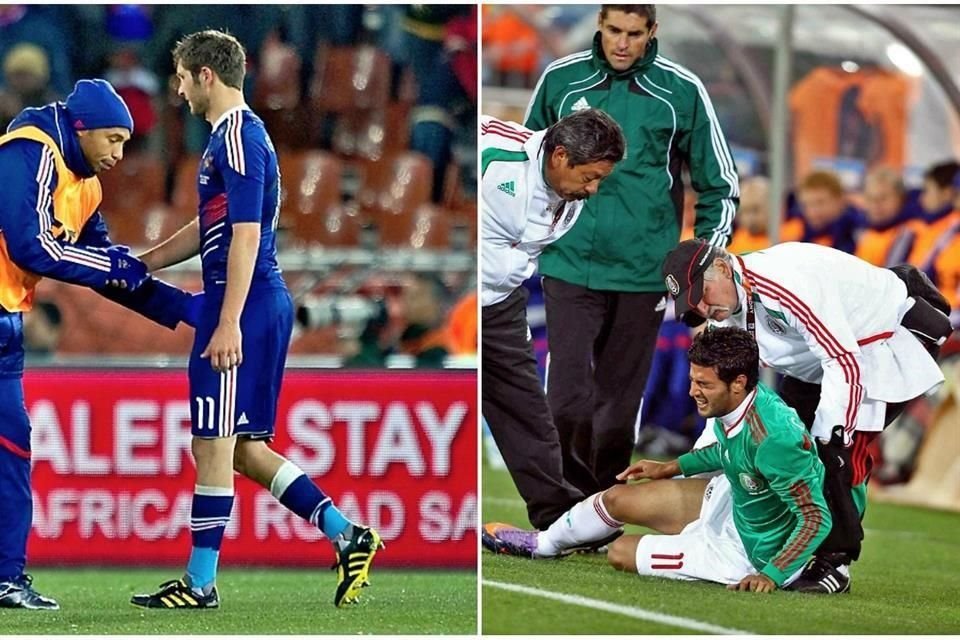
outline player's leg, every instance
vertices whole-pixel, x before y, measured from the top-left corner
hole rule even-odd
[[[18,608],[56,610],[60,607],[53,599],[40,595],[32,586],[32,578],[24,573],[27,542],[31,525],[33,508],[30,479],[30,427],[23,396],[22,379],[23,366],[22,317],[20,313],[11,314],[0,311],[0,387],[0,608]]]
[[[623,536],[611,545],[608,551],[608,561],[614,568],[624,571],[635,571],[641,575],[648,575],[680,580],[701,580],[734,585],[744,577],[756,571],[749,560],[733,521],[732,500],[729,482],[723,475],[710,480],[701,494],[703,498],[699,514],[678,533],[670,535]],[[683,488],[693,494],[693,484]]]
[[[647,527],[664,534],[678,534],[685,526],[699,517],[708,480],[700,478],[681,478],[677,479],[658,480],[637,484],[615,486],[603,493],[603,504],[612,518],[624,523]]]
[[[635,438],[635,427],[656,344],[658,333],[664,314],[663,295],[658,293],[609,293],[610,307],[594,347],[594,371],[593,375],[595,399],[592,420],[592,444],[590,463],[593,473],[601,487],[610,487],[617,483],[616,475],[629,466]]]
[[[338,558],[338,584],[333,602],[337,606],[356,600],[362,587],[368,586],[368,574],[377,551],[383,546],[378,532],[371,528],[351,522],[338,510],[331,499],[296,465],[270,449],[266,443],[273,437],[278,403],[287,352],[293,325],[293,303],[288,293],[284,290],[261,293],[242,319],[244,338],[244,362],[239,371],[237,417],[234,431],[240,436],[232,461],[237,470],[266,488],[286,507],[321,530],[331,540]]]
[[[238,403],[244,396],[238,392],[241,370],[247,363],[224,372],[214,371],[208,360],[200,358],[200,354],[207,344],[213,328],[202,324],[198,329],[188,368],[191,404],[192,450],[196,462],[197,476],[191,510],[191,550],[184,577],[163,583],[158,591],[151,594],[136,594],[131,599],[131,604],[148,608],[177,609],[206,609],[220,606],[216,578],[220,547],[234,502],[233,467],[234,450],[236,443],[235,426],[239,418]],[[247,353],[246,335],[243,352]]]
[[[272,495],[288,509],[319,529],[333,542],[338,536],[350,538],[354,524],[339,511],[328,496],[296,465],[271,449],[264,441],[240,438],[234,453],[234,467],[236,471],[253,480],[270,491]]]
[[[543,556],[556,555],[595,542],[610,540],[621,530],[624,524],[640,525],[666,533],[676,533],[699,516],[707,480],[692,479],[663,480],[630,485],[616,485],[577,504],[538,536],[538,554]]]
[[[609,543],[618,538],[625,523],[643,526],[667,533],[676,533],[700,516],[707,480],[694,478],[690,479],[664,480],[631,485],[619,485],[581,501],[561,516],[545,530],[540,532],[524,530],[497,523],[485,525],[483,535],[484,545],[495,552],[525,557],[542,558],[556,557],[576,550]]]

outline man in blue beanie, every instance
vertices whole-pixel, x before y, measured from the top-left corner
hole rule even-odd
[[[172,330],[180,321],[188,322],[193,304],[190,294],[148,276],[145,264],[111,242],[99,209],[102,193],[97,174],[115,166],[123,157],[123,146],[133,132],[133,122],[125,103],[105,80],[80,80],[65,102],[21,111],[0,139],[0,173],[5,197],[0,205],[0,608],[60,609],[56,601],[37,592],[25,571],[27,540],[32,519],[30,476],[30,425],[24,402],[22,382],[24,353],[21,313],[31,310],[36,285],[43,277],[86,286]]]

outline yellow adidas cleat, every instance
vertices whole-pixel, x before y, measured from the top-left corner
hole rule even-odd
[[[369,585],[368,574],[377,551],[385,546],[376,530],[368,527],[361,527],[355,526],[352,537],[341,546],[336,543],[337,555],[336,567],[338,574],[338,582],[333,604],[338,607],[358,602],[361,589]]]

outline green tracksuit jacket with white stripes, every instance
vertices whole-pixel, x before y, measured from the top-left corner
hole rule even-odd
[[[622,126],[627,142],[626,156],[584,206],[579,223],[559,241],[545,248],[540,260],[539,273],[592,289],[628,292],[655,292],[666,291],[660,269],[666,254],[678,243],[681,230],[684,192],[680,167],[687,165],[697,197],[695,235],[721,247],[728,244],[739,197],[737,171],[711,102],[702,82],[689,70],[657,54],[657,39],[652,40],[646,54],[627,71],[615,72],[604,59],[598,32],[592,50],[572,54],[549,65],[538,82],[525,117],[525,126],[532,130],[545,129],[564,116],[583,108],[594,107],[604,110]]]

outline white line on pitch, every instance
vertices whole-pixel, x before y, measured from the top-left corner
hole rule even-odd
[[[681,628],[715,634],[728,635],[749,635],[748,632],[723,627],[691,619],[647,610],[632,606],[617,604],[585,597],[543,590],[520,585],[483,579],[482,584],[486,586],[584,607]]]

